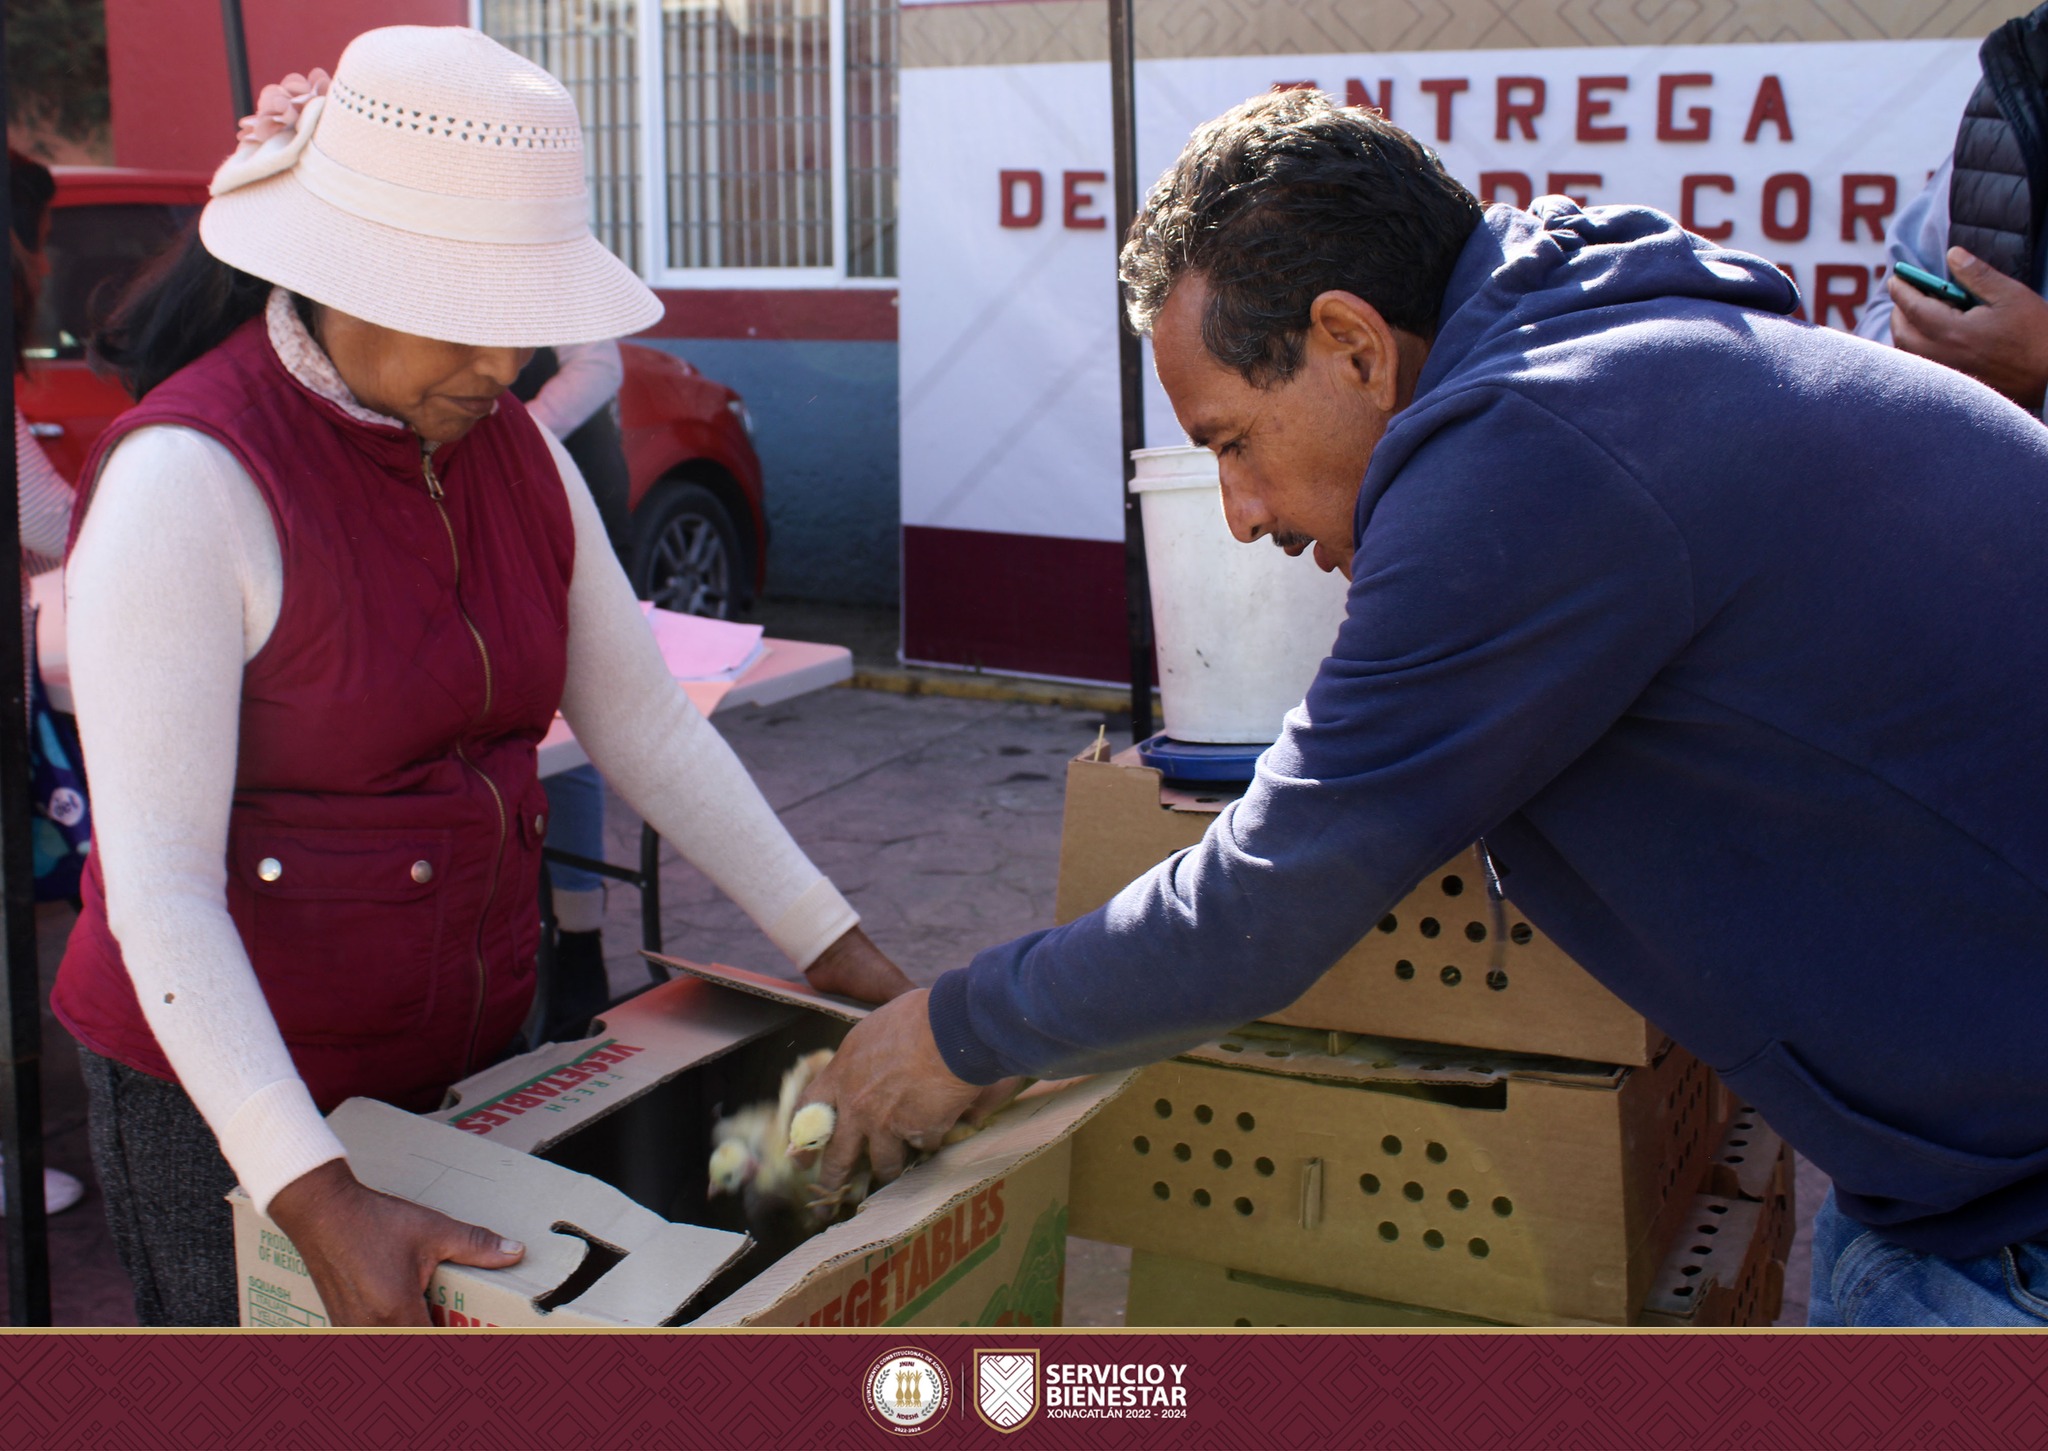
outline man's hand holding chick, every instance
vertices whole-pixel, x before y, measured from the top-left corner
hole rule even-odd
[[[896,997],[854,1027],[829,1064],[808,1086],[804,1101],[832,1104],[836,1117],[818,1174],[821,1191],[832,1191],[845,1182],[866,1156],[878,1182],[890,1182],[903,1171],[911,1150],[936,1150],[947,1133],[963,1116],[986,1100],[1000,1102],[990,1091],[959,1079],[946,1068],[930,1029],[926,990],[919,989]]]

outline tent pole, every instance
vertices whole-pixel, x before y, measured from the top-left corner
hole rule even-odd
[[[1142,343],[1124,318],[1120,284],[1117,291],[1117,333],[1119,345],[1126,613],[1130,655],[1130,704],[1133,741],[1142,741],[1154,732],[1152,701],[1153,631],[1142,514],[1130,485],[1134,472],[1131,452],[1145,446],[1145,433]],[[1113,132],[1113,186],[1115,194],[1116,244],[1120,249],[1137,211],[1137,168],[1135,126],[1133,0],[1108,0],[1109,42]]]
[[[253,114],[255,108],[248,61],[241,0],[221,0],[221,4],[228,76],[234,112],[233,120],[238,124],[242,118]]]
[[[20,602],[23,585],[18,506],[18,462],[14,429],[8,426],[0,450],[9,500],[0,510],[0,597],[8,600],[0,630],[0,752],[0,936],[5,948],[5,1010],[0,1015],[0,1150],[3,1154],[9,1321],[15,1327],[47,1326],[51,1320],[47,1227],[43,1188],[44,1151],[40,1070],[42,997],[37,947],[31,835],[32,810],[26,689],[27,645]],[[16,374],[13,288],[0,295],[0,331],[9,352],[4,391],[10,417],[15,404]],[[7,114],[5,19],[0,16],[0,114]],[[0,182],[0,210],[11,228],[11,174]]]

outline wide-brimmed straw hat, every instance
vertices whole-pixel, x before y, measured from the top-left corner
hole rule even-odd
[[[444,341],[484,346],[533,347],[623,337],[652,325],[664,311],[651,291],[589,233],[582,133],[573,98],[549,73],[471,29],[400,26],[367,31],[347,46],[330,84],[319,72],[265,88],[257,115],[243,122],[241,146],[217,172],[199,225],[203,244],[219,260],[320,303],[386,327]]]

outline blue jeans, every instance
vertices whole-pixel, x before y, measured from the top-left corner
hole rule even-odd
[[[549,800],[550,818],[547,840],[549,846],[592,859],[604,859],[604,782],[594,766],[589,764],[546,778],[543,783]],[[558,891],[592,891],[604,887],[604,879],[578,868],[550,862],[547,868],[550,882]]]
[[[1894,1244],[1840,1212],[1832,1188],[1814,1218],[1809,1325],[1816,1327],[2048,1327],[2048,1244],[2026,1241],[1971,1259],[1945,1259]]]

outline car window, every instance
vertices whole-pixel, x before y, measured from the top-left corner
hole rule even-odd
[[[48,266],[27,347],[29,357],[46,358],[79,358],[94,324],[142,266],[179,237],[198,209],[195,205],[143,203],[56,206],[50,213],[49,239],[45,250]]]

